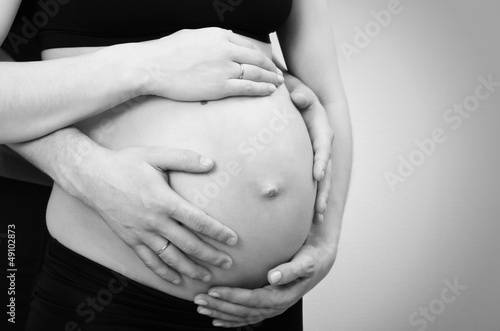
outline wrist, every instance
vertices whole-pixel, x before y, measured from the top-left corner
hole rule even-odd
[[[325,217],[323,222],[319,224],[313,224],[309,235],[308,240],[311,245],[322,248],[330,253],[336,253],[339,244],[341,231],[342,221],[342,215],[339,213],[334,213],[330,207],[328,207]]]
[[[145,77],[144,70],[138,62],[134,58],[134,54],[139,44],[133,43],[109,46],[93,54],[97,57],[96,62],[103,64],[102,68],[108,77],[110,77],[113,83],[119,91],[121,101],[123,102],[142,95],[150,94],[146,89],[147,85],[144,81]]]
[[[75,128],[69,128],[59,132],[65,135],[66,141],[66,147],[63,152],[58,154],[54,163],[53,168],[54,180],[59,185],[70,195],[79,199],[85,200],[90,186],[89,178],[91,174],[95,174],[98,168],[97,164],[102,160],[101,156],[104,152],[104,148],[99,145]]]
[[[108,47],[107,52],[111,53],[111,59],[117,63],[117,67],[121,74],[130,93],[135,96],[150,95],[165,96],[175,86],[175,82],[173,82],[165,72],[166,68],[163,66],[170,61],[167,61],[168,56],[173,55],[174,49],[172,45],[168,44],[161,46],[171,51],[162,53],[161,58],[155,57],[147,43],[127,43]],[[163,44],[170,37],[166,36],[162,40]]]

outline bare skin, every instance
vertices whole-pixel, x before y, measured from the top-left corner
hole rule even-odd
[[[342,169],[349,169],[349,148],[350,134],[345,129],[346,117],[343,115],[347,109],[341,88],[333,91],[336,98],[333,103],[323,97],[321,101],[327,105],[327,110],[337,109],[337,121],[332,126],[338,134],[339,147],[333,147],[343,157],[336,163],[340,181],[334,175],[334,182],[340,184],[335,191],[330,194],[329,204],[331,212],[326,214],[324,223],[315,231],[311,231],[308,242],[290,264],[280,266],[268,272],[270,283],[275,284],[280,291],[259,291],[245,293],[238,289],[219,289],[227,305],[222,306],[218,304],[214,307],[214,316],[224,320],[221,312],[231,312],[232,319],[226,321],[226,326],[248,324],[251,311],[258,311],[260,320],[278,313],[294,302],[316,284],[327,272],[333,263],[338,240],[339,226],[345,201],[346,185],[342,184],[348,181],[348,172]],[[50,155],[52,150],[49,146],[61,146],[57,151],[61,151],[68,138],[74,139],[76,143],[88,144],[93,152],[85,156],[85,162],[78,164],[79,169],[88,167],[92,164],[100,164],[97,151],[102,149],[84,136],[73,130],[65,129],[55,135],[43,138],[38,141],[16,146],[19,151],[65,185],[65,189],[89,202],[100,200],[93,190],[96,186],[91,179],[78,183],[78,177],[81,181],[86,176],[79,176],[84,172],[62,172],[58,170],[59,164],[49,161],[57,159],[65,161],[60,152],[44,161],[44,156]],[[313,142],[316,155],[324,155],[315,161],[315,178],[319,180],[328,160],[322,157],[329,154],[330,148],[325,142],[331,141],[331,136],[325,135],[321,136],[315,135]],[[144,170],[152,165],[159,166],[166,163],[155,164],[157,160],[148,159],[148,153],[145,148],[142,152],[125,150],[109,154],[108,159],[114,162],[119,159],[127,160],[142,160]],[[199,171],[205,171],[209,168],[198,163],[198,156],[186,155],[174,162],[175,158],[182,154],[176,153],[169,164],[177,164],[175,168],[195,169]],[[320,185],[322,193],[318,194],[317,206],[318,216],[325,212],[329,183]],[[310,109],[317,109],[322,106],[309,94],[308,101],[302,103],[309,114],[314,114]],[[80,155],[70,148],[63,153],[71,160]],[[301,276],[303,280],[290,287],[284,286]],[[326,72],[331,78],[338,77],[338,72],[327,70]],[[123,163],[124,167],[117,168],[122,174],[129,168],[129,164]],[[117,172],[108,171],[107,179],[113,178]],[[300,103],[301,96],[297,93],[291,96]],[[277,308],[264,312],[259,307],[273,307]],[[169,157],[168,151],[161,151],[167,161]],[[303,86],[298,86],[298,90],[305,90],[306,94],[310,92]],[[185,160],[190,160],[192,167],[185,166]],[[271,277],[276,271],[281,275],[277,278]],[[336,57],[329,54],[325,55],[331,60]],[[328,132],[320,129],[313,132]],[[215,301],[209,301],[210,305],[215,305]],[[72,162],[60,162],[65,165]],[[105,192],[100,192],[102,196],[105,197]],[[331,248],[322,249],[326,245]],[[326,172],[327,179],[330,172]],[[120,205],[117,199],[116,205]]]
[[[187,149],[211,157],[219,166],[210,173],[197,175],[171,172],[168,178],[171,187],[184,198],[236,231],[240,242],[235,248],[226,248],[207,238],[202,239],[231,256],[232,266],[227,270],[213,268],[206,264],[200,263],[204,268],[197,271],[200,279],[210,274],[212,278],[205,283],[172,274],[171,280],[176,286],[165,282],[147,269],[102,220],[96,213],[55,185],[48,209],[47,223],[54,238],[73,250],[110,268],[151,287],[191,301],[197,293],[205,291],[212,285],[242,286],[252,288],[266,284],[268,270],[274,266],[289,260],[302,245],[309,231],[314,214],[315,186],[313,175],[313,151],[305,124],[290,99],[287,89],[283,86],[271,96],[262,98],[235,98],[199,103],[183,103],[152,97],[137,99],[105,114],[77,123],[76,127],[107,148],[118,150],[135,146],[157,146]],[[194,263],[183,259],[178,248],[184,242],[173,238],[172,243],[159,257],[168,265],[177,271]],[[42,53],[45,60],[78,54],[78,49],[53,49]],[[150,246],[156,251],[166,244],[164,238],[151,238]],[[271,45],[249,40],[271,57]],[[219,184],[220,194],[215,194],[211,188],[222,175],[228,184]],[[108,129],[101,129],[104,121]],[[80,52],[88,52],[93,50],[84,49]]]

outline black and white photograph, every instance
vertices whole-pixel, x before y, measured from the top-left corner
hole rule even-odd
[[[500,1],[494,0],[0,0],[0,269],[3,308],[0,330],[12,331],[500,331]]]

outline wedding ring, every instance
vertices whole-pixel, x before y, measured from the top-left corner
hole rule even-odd
[[[244,68],[243,64],[240,64],[240,75],[238,79],[243,79],[244,73]]]
[[[162,253],[169,247],[170,243],[169,240],[161,249],[156,252],[156,255],[160,255]]]

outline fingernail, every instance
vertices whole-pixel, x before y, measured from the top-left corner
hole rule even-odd
[[[193,302],[196,304],[200,306],[205,306],[209,304],[204,300],[200,299],[199,299],[197,299]]]
[[[211,280],[211,276],[212,275],[209,274],[205,275],[202,279],[203,282],[209,282]]]
[[[277,73],[282,76],[284,75],[283,71],[278,68],[277,69]]]
[[[272,84],[270,85],[269,86],[269,90],[271,93],[275,92],[277,88],[276,87],[276,86]]]
[[[223,325],[225,324],[219,321],[214,321],[213,324],[214,326],[219,327],[225,326]]]
[[[208,309],[204,308],[202,308],[198,310],[199,313],[205,315],[211,315],[212,311]]]
[[[271,274],[270,279],[271,284],[275,284],[279,282],[281,280],[282,276],[281,272],[277,271],[276,271]]]
[[[202,156],[200,158],[200,164],[202,164],[204,166],[209,166],[213,164],[213,160],[212,160],[209,158]]]
[[[321,176],[321,180],[320,178],[321,182],[325,177],[325,170],[322,170]]]
[[[226,243],[231,246],[234,246],[237,242],[237,238],[235,237],[230,237],[232,238],[228,239]]]
[[[175,285],[179,285],[181,282],[181,280],[179,279],[174,279],[173,282]]]
[[[284,77],[282,75],[278,75],[278,81],[280,84],[284,83]]]
[[[211,291],[207,294],[210,296],[215,298],[219,298],[222,296],[218,293],[213,291]]]

